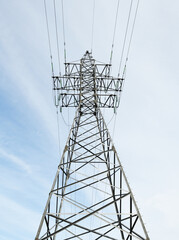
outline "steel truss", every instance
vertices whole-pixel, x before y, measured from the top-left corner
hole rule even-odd
[[[74,120],[61,159],[47,202],[40,224],[35,240],[89,239],[111,239],[132,240],[136,239],[149,240],[149,238],[139,211],[117,153],[99,107],[116,107],[116,103],[112,99],[111,95],[119,98],[123,80],[110,77],[110,65],[103,65],[100,72],[97,64],[88,51],[84,56],[81,60],[80,64],[66,64],[66,74],[62,77],[53,77],[54,89],[56,92],[56,99],[62,107],[78,106]],[[74,98],[73,92],[77,92],[76,93]],[[110,90],[114,92],[109,93]]]

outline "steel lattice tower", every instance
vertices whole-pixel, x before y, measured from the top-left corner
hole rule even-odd
[[[122,87],[123,79],[110,77],[110,71],[111,65],[107,64],[97,64],[90,53],[87,51],[79,63],[65,63],[65,73],[63,77],[57,76],[53,77],[54,90],[56,94],[56,101],[59,102],[61,107],[77,107],[76,114],[61,159],[45,208],[35,240],[47,240],[92,239],[108,239],[133,240],[138,239],[145,240],[149,240],[148,235],[132,192],[129,185],[115,148],[102,115],[100,108],[114,108],[118,107]]]

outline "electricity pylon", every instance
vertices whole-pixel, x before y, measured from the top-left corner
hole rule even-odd
[[[92,239],[109,239],[132,240],[136,239],[149,240],[148,234],[146,230],[141,216],[132,192],[115,148],[102,115],[100,108],[114,108],[118,107],[123,81],[121,78],[114,78],[110,76],[110,71],[111,65],[107,64],[97,64],[90,53],[87,51],[79,63],[65,63],[65,73],[63,77],[57,76],[53,77],[53,88],[56,93],[56,101],[62,107],[77,107],[76,113],[58,168],[45,208],[35,240],[47,240]]]

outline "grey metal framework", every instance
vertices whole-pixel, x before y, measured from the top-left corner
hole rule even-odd
[[[43,240],[47,239],[51,240],[88,239],[109,239],[132,240],[136,239],[149,240],[148,234],[146,230],[141,216],[115,148],[102,115],[100,108],[116,108],[118,105],[122,88],[123,79],[119,78],[114,78],[110,76],[110,64],[97,64],[88,51],[87,51],[79,63],[66,63],[64,76],[53,77],[54,90],[56,93],[56,103],[63,107],[77,107],[76,114],[61,159],[45,208],[35,240]]]

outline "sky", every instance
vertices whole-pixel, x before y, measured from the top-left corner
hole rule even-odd
[[[53,100],[51,73],[47,34],[43,1],[27,0],[2,0],[0,9],[0,168],[1,172],[0,177],[0,240],[27,240],[34,239],[48,195],[60,158],[60,153],[63,149],[74,113],[73,109],[64,111],[59,116],[60,151],[59,146],[56,109]],[[178,189],[179,175],[178,148],[179,128],[178,124],[179,120],[179,84],[178,80],[179,72],[178,61],[179,49],[178,14],[179,4],[177,0],[170,1],[164,0],[141,0],[140,3],[127,67],[126,78],[119,109],[116,116],[111,119],[112,113],[108,114],[108,110],[103,111],[107,123],[120,158],[139,207],[151,239],[155,240],[160,239],[165,240],[177,238],[178,232],[179,193]],[[85,51],[91,48],[91,31],[93,0],[66,0],[64,4],[66,45],[67,51],[67,61],[73,61],[81,58]],[[95,59],[104,62],[109,62],[115,18],[117,0],[96,0],[94,24],[93,53]],[[113,67],[113,76],[117,75],[121,52],[121,48],[124,36],[122,32],[126,27],[125,13],[128,8],[130,1],[121,0],[119,7],[119,15],[114,44]],[[58,66],[52,2],[48,0],[47,6],[49,18],[49,24],[55,73],[58,73]],[[58,13],[61,69],[63,73],[63,33],[59,0],[57,2]]]

